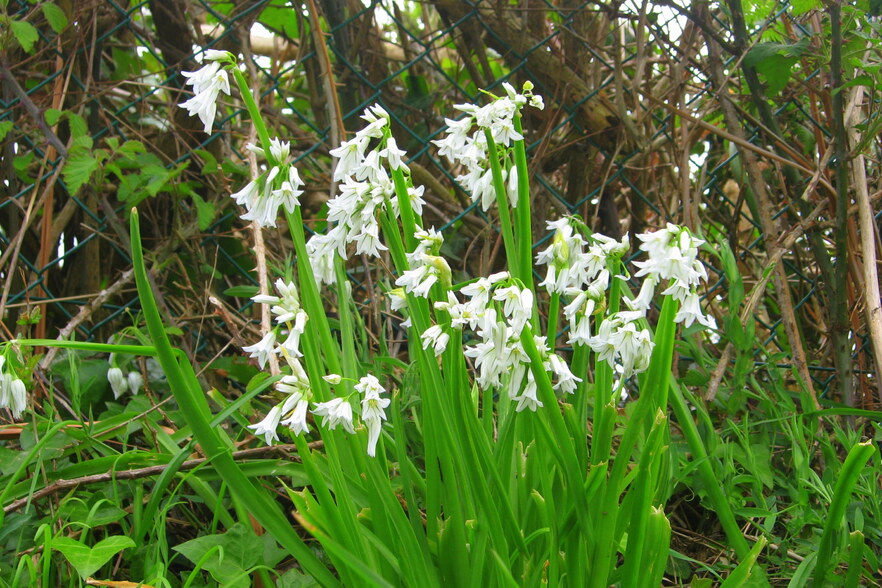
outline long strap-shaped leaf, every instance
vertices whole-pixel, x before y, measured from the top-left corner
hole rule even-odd
[[[253,516],[291,555],[295,557],[304,570],[324,586],[339,586],[339,582],[306,546],[288,522],[283,513],[262,488],[252,483],[239,468],[229,451],[230,444],[225,443],[223,429],[211,426],[211,410],[190,364],[181,351],[172,347],[165,332],[147,277],[141,244],[138,215],[136,209],[132,209],[130,228],[136,283],[149,333],[157,352],[157,357],[166,375],[172,392],[193,432],[196,440],[236,497],[251,510]]]

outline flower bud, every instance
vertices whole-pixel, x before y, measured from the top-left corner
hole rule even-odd
[[[107,373],[107,379],[110,384],[114,394],[114,398],[117,399],[128,390],[128,381],[123,374],[121,369],[117,367],[111,367]]]
[[[143,376],[139,373],[141,372],[134,371],[127,373],[127,381],[128,387],[132,395],[136,395],[139,393],[144,381]]]

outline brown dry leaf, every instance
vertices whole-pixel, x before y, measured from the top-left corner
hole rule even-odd
[[[99,580],[89,577],[86,582],[86,585],[91,586],[102,586],[114,588],[157,588],[147,584],[128,581],[105,581]]]

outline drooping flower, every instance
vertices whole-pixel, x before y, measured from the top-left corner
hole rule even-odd
[[[352,408],[349,402],[340,396],[329,401],[315,404],[313,410],[314,415],[325,417],[324,424],[331,430],[335,429],[338,425],[342,424],[345,430],[350,433],[354,433]]]
[[[127,377],[128,389],[132,395],[138,395],[142,386],[143,386],[144,381],[143,377],[140,372],[136,371],[128,372]]]
[[[440,356],[445,350],[450,338],[449,334],[443,332],[442,328],[438,325],[433,325],[424,331],[421,336],[422,345],[423,349],[427,349],[431,345],[436,356]]]
[[[282,418],[279,424],[289,427],[294,435],[298,435],[309,431],[308,424],[306,418],[309,403],[308,390],[298,386],[293,386],[293,390],[283,403],[280,411]],[[283,389],[277,384],[276,388],[281,391]],[[283,381],[291,376],[285,376],[280,383]],[[290,384],[286,384],[287,390]]]
[[[253,345],[243,347],[243,351],[248,352],[252,358],[257,358],[259,364],[262,370],[265,367],[270,355],[276,353],[275,349],[276,335],[274,331],[270,331],[257,343]]]
[[[111,386],[115,399],[117,399],[129,389],[129,383],[121,369],[117,367],[111,367],[107,373],[107,379]]]
[[[359,383],[355,385],[355,389],[363,394],[361,417],[368,430],[368,441],[367,452],[369,456],[374,457],[382,425],[382,421],[386,419],[385,409],[390,403],[389,398],[383,398],[379,395],[386,392],[373,375],[369,374],[360,379]]]
[[[25,385],[23,381],[17,378],[13,378],[10,383],[9,398],[9,406],[13,416],[13,418],[18,418],[27,407],[27,393]]]
[[[487,133],[491,136],[493,142],[503,149],[510,147],[514,141],[522,140],[523,136],[515,129],[514,120],[525,104],[540,108],[544,106],[541,99],[535,100],[532,94],[532,85],[525,84],[523,93],[519,93],[507,82],[502,85],[507,95],[498,97],[482,107],[472,104],[459,104],[454,107],[467,115],[458,120],[446,119],[448,130],[445,136],[432,142],[439,148],[438,154],[464,166],[465,172],[456,178],[471,196],[473,202],[480,202],[483,209],[488,210],[496,198],[490,166]],[[513,203],[517,200],[517,174],[515,167],[507,171],[503,165],[503,181],[507,183],[506,192]]]
[[[210,62],[195,72],[181,72],[183,76],[187,78],[186,84],[193,86],[194,96],[179,105],[188,110],[190,116],[197,115],[203,124],[205,133],[210,134],[216,113],[217,97],[220,92],[230,95],[230,90],[228,73],[220,61],[230,59],[230,54],[225,51],[208,50],[205,55]]]
[[[263,420],[258,423],[248,426],[249,429],[253,429],[256,436],[264,436],[267,445],[272,445],[273,442],[279,439],[277,431],[282,415],[281,407],[278,405],[272,408]]]

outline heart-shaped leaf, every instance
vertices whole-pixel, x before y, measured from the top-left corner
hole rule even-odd
[[[53,549],[60,551],[77,571],[83,580],[93,574],[109,561],[114,555],[127,548],[136,546],[131,538],[123,536],[110,536],[98,542],[94,547],[90,547],[74,539],[65,537],[55,539],[53,543]]]

